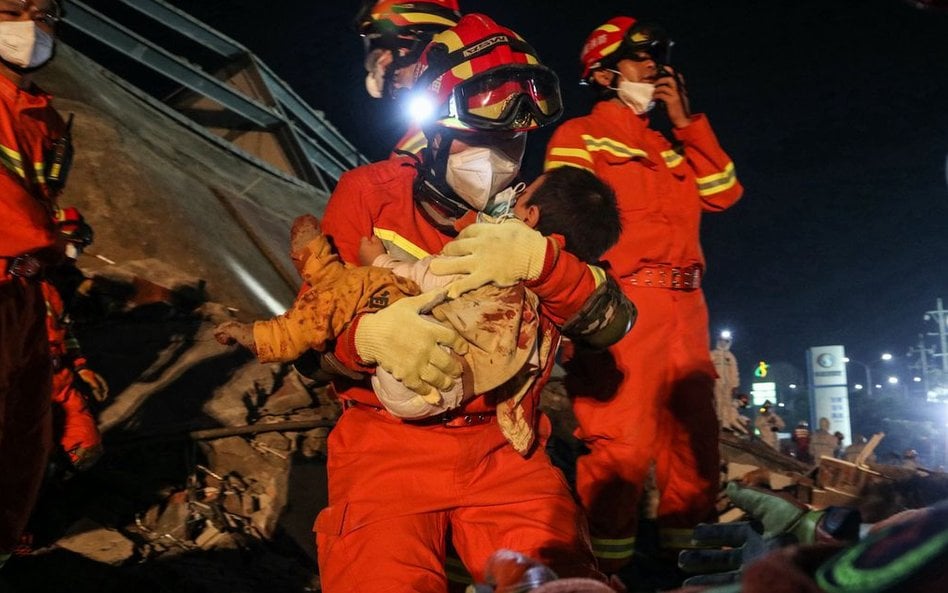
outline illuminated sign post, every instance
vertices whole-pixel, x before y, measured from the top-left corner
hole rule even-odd
[[[820,418],[825,417],[831,421],[831,430],[843,433],[846,443],[852,443],[852,438],[844,347],[840,345],[813,347],[807,350],[807,366],[809,378],[810,394],[811,426],[817,426]]]
[[[754,382],[751,389],[752,403],[756,406],[760,407],[767,401],[769,401],[776,406],[777,401],[776,394],[776,383],[772,382]]]
[[[756,406],[761,406],[767,401],[775,405],[777,404],[776,391],[776,383],[755,381],[751,387],[751,401]],[[768,377],[769,368],[769,364],[762,360],[760,360],[753,373],[755,378],[762,379]]]

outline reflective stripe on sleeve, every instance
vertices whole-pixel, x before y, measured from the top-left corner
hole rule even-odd
[[[597,266],[592,265],[588,265],[588,267],[593,276],[595,283],[595,287],[597,288],[606,281],[606,275],[605,271]]]
[[[729,162],[723,172],[718,173],[696,179],[699,193],[702,196],[707,196],[722,192],[734,186],[737,181],[736,174],[733,162]]]
[[[410,242],[410,241],[391,230],[378,228],[373,229],[373,234],[383,241],[387,241],[391,243],[419,260],[430,255],[430,254],[420,247]]]
[[[638,158],[648,158],[647,152],[641,149],[631,147],[625,144],[610,138],[603,137],[598,138],[585,134],[581,136],[586,146],[587,151],[591,152],[596,151],[602,151],[619,157]]]
[[[666,150],[661,153],[664,160],[668,168],[673,168],[678,166],[685,161],[683,156],[677,152],[673,150]]]

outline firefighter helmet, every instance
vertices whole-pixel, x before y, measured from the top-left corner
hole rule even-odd
[[[581,51],[580,58],[583,69],[580,82],[587,85],[593,72],[601,68],[612,67],[621,59],[641,59],[642,52],[647,53],[657,64],[670,64],[670,52],[673,42],[660,26],[653,24],[640,22],[631,17],[619,16],[611,19],[594,30],[587,39]]]
[[[93,241],[94,234],[92,229],[78,210],[75,207],[57,208],[54,217],[59,233],[67,242],[75,244],[81,248],[90,245]]]
[[[456,25],[461,17],[457,0],[367,0],[357,15],[355,25],[358,32],[365,37],[377,36],[400,37],[427,37]]]
[[[456,25],[461,17],[456,0],[367,0],[356,17],[355,28],[363,38],[366,70],[370,73],[367,79],[367,88],[373,97],[395,97],[399,86],[396,82],[396,73],[415,64],[434,34]],[[377,70],[382,56],[387,53],[391,56],[390,62],[384,66],[380,74]]]
[[[424,127],[434,124],[442,127],[463,130],[502,130],[520,132],[532,130],[553,123],[562,115],[563,108],[558,79],[553,71],[541,64],[535,50],[513,31],[499,25],[483,14],[470,14],[463,17],[456,27],[435,35],[419,61],[413,101],[410,106],[415,120]],[[425,105],[426,109],[419,109],[419,104]]]

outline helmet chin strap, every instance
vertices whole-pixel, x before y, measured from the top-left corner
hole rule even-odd
[[[472,209],[446,182],[447,161],[450,154],[450,147],[454,140],[455,136],[454,132],[446,128],[430,128],[423,131],[429,142],[421,162],[417,167],[419,173],[416,178],[415,193],[416,199],[426,199],[434,203],[448,215],[458,219]],[[434,149],[434,138],[440,134],[438,147]]]
[[[398,70],[411,66],[418,61],[426,45],[421,39],[417,39],[406,54],[403,57],[397,49],[392,50],[392,62],[386,70],[383,80],[383,97],[395,98],[398,90],[395,86],[398,76]]]

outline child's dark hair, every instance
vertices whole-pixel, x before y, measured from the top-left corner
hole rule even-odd
[[[540,212],[536,229],[544,235],[559,234],[565,238],[567,250],[589,264],[598,262],[606,251],[617,242],[622,229],[615,194],[612,188],[588,170],[565,166],[547,172],[541,185],[530,196],[528,204],[538,207]]]

